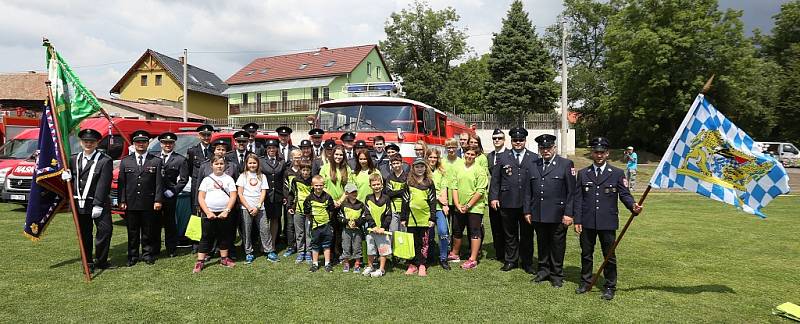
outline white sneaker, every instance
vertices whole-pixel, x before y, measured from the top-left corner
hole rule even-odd
[[[384,275],[384,271],[383,271],[379,269],[374,271],[369,275],[372,277],[380,277]]]
[[[365,267],[367,268],[363,269],[362,274],[364,276],[369,276],[371,272],[373,272],[374,269],[371,267]]]

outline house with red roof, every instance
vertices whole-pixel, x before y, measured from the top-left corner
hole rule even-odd
[[[368,45],[337,48],[331,49],[324,47],[314,51],[259,58],[255,59],[226,80],[229,87],[222,93],[228,96],[229,121],[238,117],[255,117],[278,113],[308,114],[316,110],[320,102],[346,97],[343,87],[348,83],[388,82],[393,80],[387,70],[386,65],[377,45]]]

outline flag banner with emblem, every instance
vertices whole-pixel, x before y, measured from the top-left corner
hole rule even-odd
[[[762,217],[766,217],[760,210],[779,195],[790,192],[787,172],[779,161],[770,155],[764,154],[752,138],[740,129],[713,107],[701,93],[695,100],[661,160],[650,181],[650,185],[655,188],[679,188],[732,205],[746,212]]]
[[[69,143],[68,139],[71,133],[77,129],[82,120],[95,114],[99,111],[101,106],[94,95],[82,84],[80,80],[56,50],[46,42],[46,55],[49,81],[51,82],[52,96],[54,103],[51,103],[56,114],[54,117],[58,123],[61,134],[61,143]],[[68,157],[72,154],[69,145],[65,145],[65,155]]]
[[[56,212],[65,207],[67,192],[66,184],[60,176],[64,169],[61,161],[53,116],[49,107],[45,107],[45,112],[42,116],[38,141],[38,152],[26,213],[26,218],[23,233],[32,240],[38,240]]]

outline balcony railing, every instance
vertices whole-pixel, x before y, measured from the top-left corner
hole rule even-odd
[[[249,114],[276,113],[315,111],[323,100],[321,99],[302,99],[298,100],[273,101],[258,103],[234,104],[229,104],[230,111],[230,115]]]

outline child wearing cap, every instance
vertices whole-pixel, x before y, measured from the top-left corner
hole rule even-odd
[[[298,254],[294,263],[300,263],[304,260],[310,264],[312,259],[310,248],[309,250],[310,234],[309,223],[303,211],[303,203],[310,193],[312,189],[311,165],[306,162],[302,162],[299,166],[299,172],[292,180],[289,193],[287,197],[287,208],[290,215],[293,215],[293,220],[295,227],[295,240]]]
[[[436,212],[437,200],[435,187],[428,164],[423,158],[417,158],[412,165],[412,171],[407,180],[407,189],[403,195],[403,208],[401,218],[401,225],[408,228],[408,232],[412,233],[414,237],[415,257],[409,261],[406,275],[418,273],[419,276],[427,276],[426,259],[427,261],[430,238],[430,230],[436,222]]]
[[[384,193],[383,178],[378,174],[372,174],[369,178],[372,193],[366,196],[365,201],[365,208],[364,215],[365,225],[370,232],[366,237],[368,261],[368,265],[363,271],[363,276],[382,277],[385,273],[386,258],[392,254],[391,241],[388,232],[392,217],[391,203],[389,197]],[[377,270],[373,268],[377,256],[379,260],[379,266]]]
[[[358,193],[358,189],[356,185],[352,183],[348,183],[345,187],[345,199],[340,206],[339,219],[342,225],[342,256],[343,272],[350,272],[350,260],[355,259],[353,273],[361,273],[362,244],[362,233],[360,227],[363,222],[363,215],[364,207],[362,202],[357,199]]]
[[[402,196],[407,189],[407,183],[408,173],[404,171],[402,157],[398,152],[390,157],[390,171],[384,182],[387,189],[387,193],[391,200],[392,213],[392,217],[390,225],[390,231],[395,231],[399,229],[400,221],[400,215],[402,208]]]
[[[333,198],[324,190],[324,181],[322,177],[318,175],[312,178],[312,183],[313,189],[303,203],[303,213],[310,221],[311,233],[312,239],[311,243],[312,255],[312,264],[308,272],[316,272],[319,268],[319,253],[321,249],[324,255],[326,272],[332,272],[331,255],[331,249],[333,238],[333,229],[330,223],[332,215],[335,209]]]

